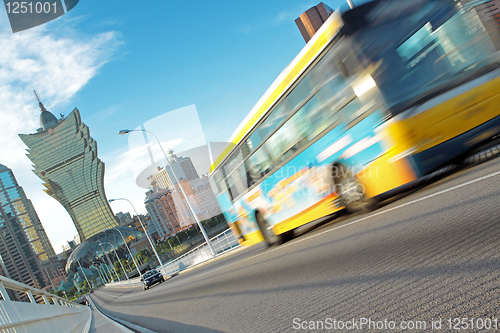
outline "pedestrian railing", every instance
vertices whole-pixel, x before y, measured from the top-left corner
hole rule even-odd
[[[213,258],[212,253],[206,242],[202,244],[183,255],[163,265],[163,269],[162,271],[165,276],[170,276],[186,269]],[[210,240],[217,256],[233,250],[240,246],[237,239],[234,236],[230,229],[229,229],[210,239]]]
[[[192,267],[205,261],[214,258],[206,242],[181,256],[164,264],[161,271],[165,277],[174,275],[190,267]],[[238,241],[234,236],[230,229],[227,230],[214,237],[210,240],[217,256],[221,255],[240,247]],[[117,287],[137,286],[142,285],[140,278],[135,278],[128,281],[120,281],[106,284],[106,286]],[[155,268],[160,271],[160,265]]]
[[[112,287],[133,287],[142,285],[142,283],[140,279],[140,277],[137,277],[132,279],[119,281],[107,283],[106,282],[105,286]]]
[[[67,332],[89,332],[92,317],[90,307],[72,302],[42,290],[37,289],[8,278],[0,276],[0,294],[3,299],[0,303],[0,332],[34,332],[38,333]],[[26,294],[29,302],[12,301],[7,290],[17,291]],[[37,298],[44,303],[37,303]]]

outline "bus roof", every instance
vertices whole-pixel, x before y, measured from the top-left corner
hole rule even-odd
[[[339,13],[336,10],[327,20],[295,58],[282,72],[241,123],[234,132],[229,140],[229,144],[221,154],[219,155],[210,168],[210,174],[229,156],[232,151],[241,141],[254,127],[259,121],[293,84],[308,67],[319,55],[335,36],[343,24]]]

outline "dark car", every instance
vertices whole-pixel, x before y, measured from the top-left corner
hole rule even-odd
[[[141,280],[143,283],[143,289],[145,290],[149,288],[151,286],[157,283],[161,283],[165,281],[163,275],[159,272],[153,269],[149,271],[144,274]]]

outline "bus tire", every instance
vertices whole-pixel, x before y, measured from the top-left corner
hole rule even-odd
[[[366,198],[364,194],[364,187],[351,173],[346,167],[338,163],[334,163],[332,166],[332,174],[336,192],[339,194],[340,200],[345,209],[349,213],[353,213],[361,211],[372,211],[376,202],[371,198]]]
[[[255,217],[260,230],[268,246],[271,246],[278,245],[280,240],[278,236],[274,234],[273,230],[271,228],[266,220],[261,213],[257,211],[255,214]]]
[[[292,240],[294,237],[294,230],[290,230],[285,232],[280,235],[281,236],[280,243],[282,244]]]

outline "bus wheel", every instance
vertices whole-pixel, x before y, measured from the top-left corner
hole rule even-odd
[[[292,240],[293,239],[295,235],[294,234],[294,230],[290,230],[286,232],[285,232],[280,235],[281,236],[281,240],[280,241],[282,244]]]
[[[260,230],[268,245],[269,246],[277,245],[279,242],[279,236],[275,235],[271,227],[259,211],[255,213],[256,217],[256,220]]]
[[[354,213],[362,210],[369,211],[373,209],[375,203],[373,199],[367,198],[364,195],[365,188],[342,164],[333,164],[334,172],[335,190],[339,195],[343,205],[348,213]]]

